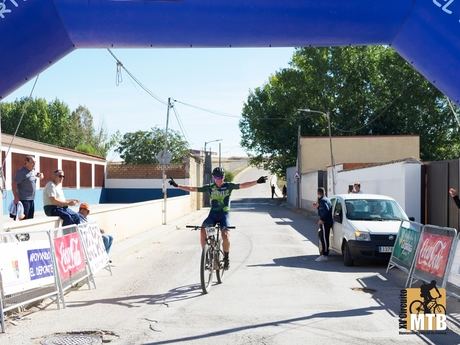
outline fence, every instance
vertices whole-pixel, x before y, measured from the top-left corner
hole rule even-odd
[[[34,231],[28,241],[20,241],[16,239],[15,233],[0,233],[0,250],[2,257],[0,264],[0,320],[2,332],[5,332],[5,312],[12,310],[49,297],[54,298],[58,308],[65,307],[64,292],[85,279],[91,289],[91,282],[95,288],[94,276],[101,268],[110,268],[108,255],[105,250],[99,228],[96,223],[88,223],[77,226],[71,226],[42,231]]]
[[[452,160],[448,161],[426,162],[422,168],[422,223],[431,224],[443,227],[449,227],[459,229],[460,223],[460,212],[448,194],[449,187],[458,189],[460,178],[460,160]]]

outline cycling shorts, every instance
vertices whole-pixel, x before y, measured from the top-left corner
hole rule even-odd
[[[214,226],[218,223],[219,223],[222,229],[227,229],[230,225],[229,220],[229,216],[228,212],[210,212],[208,216],[204,221],[202,225],[203,227],[207,227]]]

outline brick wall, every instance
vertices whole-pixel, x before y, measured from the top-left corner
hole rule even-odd
[[[162,179],[162,167],[159,165],[131,165],[116,163],[109,163],[107,166],[107,179]],[[171,164],[166,169],[166,174],[177,179],[189,178],[190,174],[189,173],[188,164]]]

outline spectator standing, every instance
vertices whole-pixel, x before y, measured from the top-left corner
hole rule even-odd
[[[274,199],[275,194],[276,196],[275,186],[273,183],[271,186],[271,198]]]
[[[348,188],[348,194],[354,193],[354,185],[349,185]]]
[[[80,204],[79,211],[80,223],[86,223],[88,222],[88,218],[90,211],[89,204],[85,202],[84,202]],[[106,235],[104,231],[105,230],[100,229],[101,234],[106,252],[109,254],[113,241],[113,237],[110,235]]]
[[[286,185],[284,185],[282,190],[283,198],[283,199],[287,199],[287,189]]]
[[[79,201],[75,199],[66,200],[62,187],[62,183],[65,176],[63,170],[59,169],[55,171],[54,170],[52,179],[47,183],[43,192],[43,201],[45,214],[48,216],[57,216],[61,218],[63,222],[62,226],[65,226],[80,223],[80,216],[68,207],[77,205]]]
[[[318,233],[322,248],[321,249],[321,255],[314,261],[327,261],[329,253],[329,241],[330,231],[332,227],[333,223],[332,210],[332,205],[329,199],[325,196],[325,192],[324,188],[318,188],[317,191],[318,200],[313,206],[317,208],[319,217],[320,218],[318,221],[319,229]]]
[[[43,174],[35,171],[35,157],[28,155],[25,158],[24,166],[17,171],[15,175],[14,181],[12,185],[12,189],[14,197],[14,204],[18,204],[19,202],[23,205],[24,217],[20,220],[25,219],[30,219],[34,218],[34,214],[35,208],[34,202],[36,191],[36,185],[37,179],[43,179]]]

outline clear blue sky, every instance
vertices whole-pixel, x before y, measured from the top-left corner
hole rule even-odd
[[[129,70],[152,91],[163,99],[170,97],[207,108],[240,116],[242,107],[251,89],[261,85],[277,70],[287,66],[293,52],[293,48],[223,49],[118,49],[113,51]],[[123,83],[117,87],[115,83],[116,67],[114,60],[105,49],[82,49],[72,53],[41,73],[33,97],[43,97],[49,100],[57,98],[65,102],[74,110],[79,104],[87,106],[93,114],[97,127],[103,123],[111,134],[118,130],[123,133],[131,131],[144,130],[154,126],[165,127],[166,107],[148,96],[123,72]],[[203,147],[205,141],[223,138],[222,149],[224,156],[245,154],[240,145],[240,133],[238,125],[238,119],[215,116],[177,104],[177,109],[186,130],[191,147],[198,149]],[[28,95],[32,86],[31,81],[5,98],[6,102]],[[176,121],[173,117],[171,127],[180,130]],[[217,144],[211,144],[213,150],[217,150]],[[108,158],[115,158],[113,153]]]

